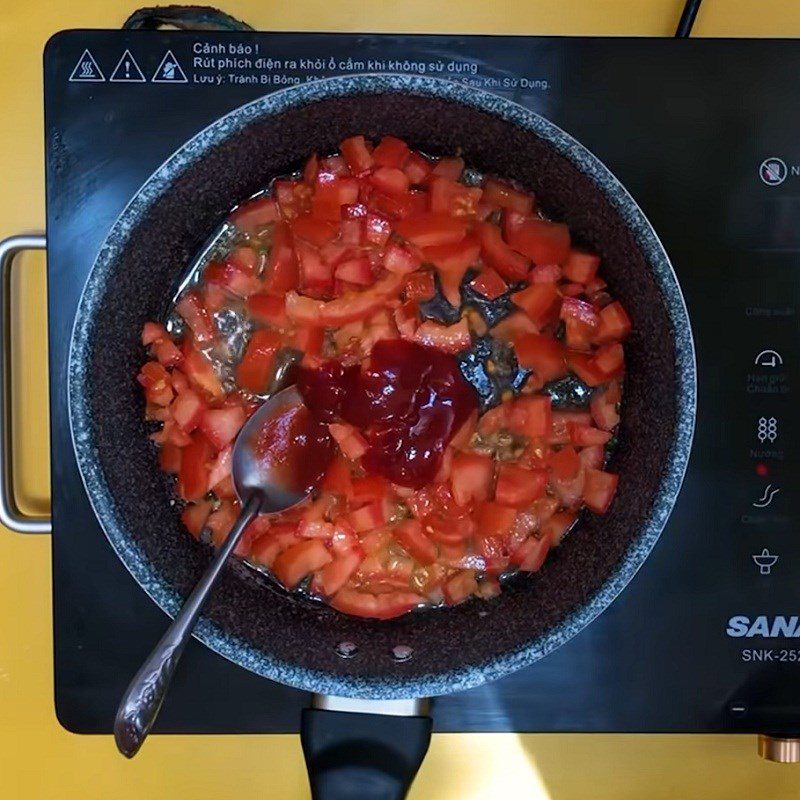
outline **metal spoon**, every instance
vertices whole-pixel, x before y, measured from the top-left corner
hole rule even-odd
[[[163,636],[130,683],[119,705],[114,724],[115,741],[120,752],[130,758],[138,752],[156,719],[176,668],[205,602],[227,561],[248,525],[260,513],[274,513],[288,509],[305,499],[322,476],[326,465],[320,453],[319,440],[304,431],[302,426],[320,426],[306,413],[294,418],[301,424],[289,428],[292,460],[267,457],[263,451],[263,437],[272,425],[278,425],[298,412],[305,412],[299,392],[293,385],[273,395],[259,408],[239,433],[232,453],[232,477],[237,494],[241,502],[241,513],[210,565]],[[303,465],[303,483],[298,484],[291,472],[293,462]],[[319,464],[318,475],[308,468],[309,464]]]

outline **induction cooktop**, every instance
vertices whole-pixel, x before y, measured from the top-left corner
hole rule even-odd
[[[696,343],[699,377],[697,428],[689,471],[672,517],[651,556],[623,594],[591,625],[549,657],[509,678],[434,700],[434,727],[440,731],[800,732],[800,538],[798,532],[800,460],[795,393],[800,387],[800,105],[800,41],[624,39],[103,31],[68,31],[51,38],[44,55],[45,81],[54,580],[55,699],[58,718],[68,730],[85,733],[110,732],[119,696],[168,621],[121,565],[96,521],[80,480],[70,436],[66,371],[70,335],[81,290],[103,239],[136,190],[175,149],[221,115],[261,95],[320,77],[368,72],[400,72],[445,78],[506,96],[558,124],[598,156],[624,184],[648,216],[672,260],[687,301]],[[293,732],[310,698],[302,692],[261,679],[192,641],[157,724],[159,732]]]

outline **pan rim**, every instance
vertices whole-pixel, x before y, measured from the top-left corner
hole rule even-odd
[[[591,179],[622,218],[656,279],[672,329],[675,352],[676,388],[675,430],[651,511],[618,564],[593,595],[547,631],[522,646],[482,663],[412,678],[399,674],[371,677],[345,676],[302,666],[277,658],[230,634],[205,617],[200,617],[194,635],[213,651],[259,675],[311,692],[375,699],[384,699],[445,694],[478,686],[534,663],[557,649],[590,624],[614,601],[646,560],[671,514],[686,472],[693,439],[697,397],[696,357],[688,310],[671,262],[653,227],[631,195],[596,155],[548,119],[504,97],[438,78],[372,73],[323,79],[265,95],[227,112],[176,149],[137,190],[110,228],[83,286],[72,329],[68,365],[68,406],[71,436],[83,485],[98,522],[117,555],[139,585],[164,612],[173,618],[185,599],[169,587],[121,525],[93,443],[85,367],[92,337],[93,309],[102,296],[108,274],[141,217],[172,182],[212,148],[259,119],[318,101],[344,96],[395,93],[435,97],[484,111],[540,136]]]

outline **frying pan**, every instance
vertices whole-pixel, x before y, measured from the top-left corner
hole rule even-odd
[[[209,561],[210,552],[183,531],[168,479],[159,471],[155,450],[146,435],[142,398],[134,377],[145,356],[139,337],[144,321],[162,316],[181,274],[232,206],[298,165],[310,152],[333,152],[346,136],[394,134],[422,151],[441,155],[459,153],[479,171],[515,178],[535,194],[547,214],[568,223],[577,241],[601,253],[605,280],[633,317],[633,332],[627,344],[627,375],[619,439],[610,467],[621,475],[617,497],[606,516],[587,514],[536,576],[519,575],[491,602],[471,601],[447,610],[429,609],[386,622],[357,619],[278,591],[266,577],[238,562],[229,567],[195,632],[203,643],[232,661],[263,676],[325,696],[354,699],[321,701],[318,706],[346,711],[306,711],[302,732],[315,797],[402,797],[427,747],[431,722],[403,700],[464,690],[534,663],[577,634],[611,603],[645,560],[671,512],[687,464],[694,424],[696,377],[690,324],[677,280],[659,240],[635,202],[597,158],[554,124],[510,101],[456,83],[408,76],[361,75],[309,83],[260,98],[217,120],[174,153],[139,190],[111,229],[88,278],[76,317],[69,362],[70,417],[77,460],[89,498],[110,543],[138,583],[167,614],[174,615]],[[401,716],[371,715],[355,699],[389,702],[365,707]]]

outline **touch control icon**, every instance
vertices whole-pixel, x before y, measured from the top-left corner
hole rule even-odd
[[[768,441],[773,444],[778,438],[778,420],[774,417],[767,418],[762,416],[757,420],[757,437],[760,443],[764,443]]]
[[[753,555],[752,558],[755,563],[759,568],[760,575],[769,575],[772,569],[778,560],[778,556],[770,553],[768,549],[764,548],[760,554]]]
[[[768,484],[760,498],[752,503],[752,506],[758,508],[765,508],[771,504],[776,494],[781,490],[771,484]]]
[[[777,351],[770,349],[765,349],[758,353],[754,361],[756,366],[775,368],[783,364],[783,358]]]

